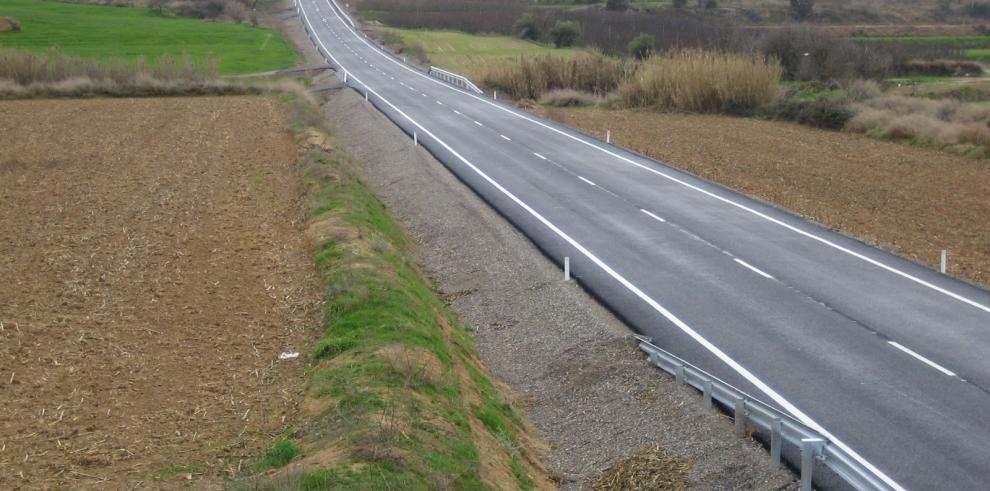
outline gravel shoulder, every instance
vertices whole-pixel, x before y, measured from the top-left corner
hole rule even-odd
[[[384,117],[350,90],[334,91],[324,107],[342,149],[366,166],[368,182],[418,245],[418,258],[437,283],[445,300],[464,322],[475,327],[477,344],[486,364],[518,394],[518,403],[551,446],[544,458],[552,476],[563,489],[587,489],[601,472],[641,450],[659,444],[672,455],[689,463],[688,489],[779,489],[794,485],[792,473],[771,467],[765,450],[753,441],[733,438],[731,424],[723,415],[703,410],[699,396],[649,366],[635,346],[628,328],[573,283],[563,283],[560,271],[527,240],[422,149],[412,147],[407,137]]]

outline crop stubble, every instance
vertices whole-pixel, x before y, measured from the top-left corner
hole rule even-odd
[[[291,421],[302,394],[301,362],[278,362],[280,351],[306,352],[318,322],[318,288],[308,243],[296,227],[306,215],[300,200],[304,189],[292,168],[297,152],[278,101],[259,97],[116,99],[0,102],[0,261],[0,431],[0,488],[63,486],[121,488],[127,483],[171,487],[186,474],[154,480],[164,469],[178,469],[205,484],[238,470],[247,458],[259,455]]]

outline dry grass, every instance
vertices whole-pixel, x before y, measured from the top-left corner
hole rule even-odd
[[[613,465],[602,473],[592,484],[592,490],[597,491],[640,491],[678,491],[687,489],[688,477],[691,465],[684,461],[673,456],[660,446],[643,448],[634,455]]]
[[[748,111],[767,104],[776,97],[782,73],[780,65],[775,61],[756,56],[688,49],[655,56],[644,62],[637,72],[635,78],[622,85],[618,91],[624,106],[632,108],[641,107],[703,113]]]
[[[553,107],[570,107],[593,106],[604,103],[604,98],[589,93],[577,91],[572,89],[559,89],[544,94],[538,101],[541,105]]]
[[[973,157],[986,157],[990,152],[990,109],[950,100],[933,100],[893,95],[885,95],[864,100],[854,106],[857,114],[846,124],[846,130],[885,139],[900,140]]]
[[[198,60],[191,57],[162,56],[155,63],[135,62],[115,59],[107,60],[91,60],[64,55],[55,49],[45,54],[13,50],[0,50],[0,99],[13,99],[67,97],[140,97],[260,94],[266,92],[285,92],[306,93],[298,83],[286,81],[251,83],[241,80],[219,79],[216,62]]]
[[[515,60],[494,64],[483,77],[483,83],[513,98],[520,99],[538,99],[548,92],[560,89],[571,89],[598,95],[603,95],[613,91],[633,72],[635,64],[607,57],[597,52],[576,55],[570,58],[553,55],[531,56],[522,56]]]

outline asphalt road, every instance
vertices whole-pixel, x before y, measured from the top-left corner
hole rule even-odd
[[[895,489],[986,489],[990,472],[990,293],[808,222],[789,213],[514,108],[445,84],[405,65],[357,33],[350,19],[325,0],[299,0],[302,14],[317,46],[353,87],[426,148],[553,259],[569,257],[573,276],[635,329],[653,338],[659,346],[788,412],[848,450]]]

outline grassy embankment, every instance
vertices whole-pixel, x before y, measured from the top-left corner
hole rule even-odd
[[[133,7],[125,8],[72,4],[43,0],[3,0],[0,4],[0,16],[11,16],[20,24],[21,32],[0,32],[0,47],[48,53],[55,45],[63,53],[86,58],[106,60],[116,58],[134,61],[142,58],[151,64],[167,53],[175,57],[187,56],[200,61],[216,59],[220,74],[238,74],[269,71],[294,66],[299,59],[286,39],[277,30],[240,24],[211,22],[193,19],[160,16],[145,8]]]
[[[523,420],[479,361],[468,332],[444,306],[416,266],[411,243],[378,200],[361,181],[357,165],[326,142],[323,131],[314,130],[322,116],[296,100],[296,133],[309,147],[301,164],[309,190],[311,219],[307,232],[318,245],[316,260],[325,288],[324,333],[313,350],[313,368],[304,406],[308,422],[292,435],[280,440],[257,464],[258,471],[290,464],[280,472],[269,471],[250,478],[245,485],[262,488],[335,489],[530,489],[550,486],[537,458]]]

